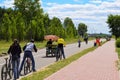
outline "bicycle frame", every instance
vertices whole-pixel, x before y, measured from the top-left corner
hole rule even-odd
[[[11,55],[8,61],[8,56],[7,58],[3,58],[5,59],[5,63],[2,67],[1,72],[1,80],[7,80],[8,79],[8,75],[9,75],[9,79],[13,78],[12,77],[13,72],[12,68],[11,59]]]
[[[32,70],[31,65],[32,67],[31,62],[31,60],[28,56],[26,60],[25,59],[24,68],[24,75],[25,75],[31,72]]]

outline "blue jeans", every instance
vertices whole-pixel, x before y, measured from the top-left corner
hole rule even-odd
[[[12,60],[12,65],[13,69],[14,79],[15,80],[19,78],[19,68],[20,58],[16,59],[18,60]]]
[[[22,69],[22,68],[27,57],[31,59],[32,63],[32,70],[35,71],[35,63],[34,58],[31,51],[25,51],[24,54],[22,62],[20,68],[20,73]]]

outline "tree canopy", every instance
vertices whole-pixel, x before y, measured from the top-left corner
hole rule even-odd
[[[78,26],[78,34],[83,37],[85,35],[87,31],[87,25],[83,23],[79,23]]]
[[[32,38],[36,40],[37,41],[43,41],[45,35],[54,34],[52,35],[62,36],[64,38],[73,38],[77,36],[77,30],[71,18],[67,17],[65,19],[62,24],[60,19],[56,17],[54,17],[51,19],[50,19],[48,14],[43,11],[39,2],[41,1],[37,0],[14,0],[14,8],[7,8],[9,9],[1,8],[0,6],[0,40],[5,40],[7,41],[12,40],[16,38],[20,41],[26,40],[30,40]]]
[[[120,38],[120,15],[111,15],[113,14],[109,15],[107,21],[109,29],[110,27],[110,31],[114,36],[115,34],[116,40],[119,36]]]

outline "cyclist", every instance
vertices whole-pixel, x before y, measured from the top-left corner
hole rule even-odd
[[[10,47],[8,51],[8,54],[11,54],[12,58],[12,63],[14,76],[14,80],[18,79],[19,77],[19,70],[18,72],[19,67],[20,57],[20,53],[22,52],[21,47],[18,42],[16,38],[13,43]]]
[[[37,71],[35,69],[35,63],[34,58],[32,54],[32,52],[33,48],[36,53],[37,51],[37,49],[34,43],[34,41],[35,40],[31,39],[32,40],[23,47],[24,54],[22,62],[20,67],[20,71],[19,72],[21,73],[22,68],[24,64],[24,62],[27,57],[31,59],[32,63],[32,68],[33,72]]]
[[[65,42],[63,38],[60,37],[57,42],[58,43],[56,56],[56,61],[58,61],[59,57],[58,53],[59,53],[60,50],[64,59],[65,59],[64,48],[63,47],[65,46]]]
[[[47,42],[48,51],[50,54],[52,47],[52,39],[48,39],[50,40]]]

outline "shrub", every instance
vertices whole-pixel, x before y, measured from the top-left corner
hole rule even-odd
[[[116,47],[120,48],[120,39],[119,37],[116,41]]]

